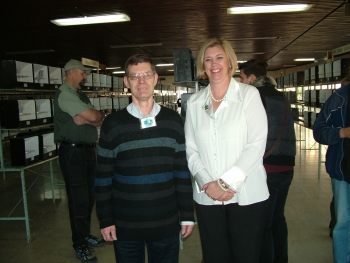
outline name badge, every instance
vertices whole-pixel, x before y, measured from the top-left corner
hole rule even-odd
[[[141,127],[141,129],[150,128],[148,127],[153,127],[157,126],[156,124],[155,117],[146,117],[148,118],[144,118],[140,119]]]

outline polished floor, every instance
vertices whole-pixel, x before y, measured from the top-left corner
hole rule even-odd
[[[329,204],[332,197],[330,180],[324,169],[325,165],[321,164],[320,175],[318,179],[318,165],[319,155],[318,144],[313,141],[311,130],[302,128],[300,133],[300,126],[296,124],[296,134],[298,139],[307,139],[297,143],[297,155],[294,179],[291,186],[286,206],[286,215],[289,231],[289,263],[332,263],[332,241],[329,235],[328,225],[330,220]],[[0,263],[17,263],[26,262],[31,263],[62,262],[69,263],[80,262],[76,257],[71,246],[67,201],[65,191],[62,185],[55,185],[55,192],[56,202],[53,204],[49,175],[44,173],[49,171],[49,166],[47,162],[32,169],[37,173],[26,171],[25,176],[26,182],[31,234],[31,243],[27,243],[24,221],[0,221]],[[0,174],[0,217],[14,216],[19,217],[23,216],[23,203],[19,202],[22,196],[21,191],[21,183],[19,173],[12,173]],[[188,239],[184,241],[183,248],[180,252],[180,263],[201,263],[201,250],[197,226],[194,230]],[[95,248],[95,253],[101,263],[115,262],[112,244],[107,244],[99,248]],[[55,175],[55,182],[59,184],[63,181],[55,160],[53,164]],[[92,234],[99,236],[99,229],[95,213],[93,215]],[[322,158],[326,150],[322,145]],[[36,175],[42,171],[44,175]]]

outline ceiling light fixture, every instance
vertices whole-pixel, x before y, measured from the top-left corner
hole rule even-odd
[[[316,59],[314,58],[296,58],[298,59],[294,59],[294,61],[313,61]]]
[[[46,53],[50,53],[55,52],[55,50],[49,49],[45,50],[39,50],[23,51],[7,52],[4,53],[7,55],[11,55],[26,54],[31,54]]]
[[[126,72],[124,71],[116,71],[112,72],[112,74],[124,74]]]
[[[171,69],[169,70],[166,71],[172,72],[175,70],[173,69]]]
[[[134,44],[118,45],[111,45],[110,48],[133,48],[149,46],[160,46],[163,44],[159,42],[157,43],[148,43],[138,44]]]
[[[114,69],[118,69],[122,67],[106,67],[107,70]]]
[[[257,6],[253,6],[237,7],[227,8],[227,14],[235,14],[233,15],[242,14],[249,14],[264,13],[268,13],[289,12],[297,12],[306,11],[310,9],[313,5],[307,4],[293,4],[291,5],[277,5]]]
[[[83,17],[71,18],[62,19],[50,20],[52,23],[58,26],[65,26],[82,25],[91,24],[108,23],[121,22],[130,21],[130,17],[125,14],[119,13],[117,13],[113,15],[95,16],[87,17],[88,16]]]
[[[168,66],[172,66],[175,64],[171,63],[168,63],[164,64],[156,64],[157,67],[163,67],[161,66],[165,67]]]

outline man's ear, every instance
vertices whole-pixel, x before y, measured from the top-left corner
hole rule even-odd
[[[251,81],[253,81],[257,78],[256,77],[254,74],[251,74],[250,78],[251,76]]]
[[[128,88],[129,88],[128,85],[127,77],[125,75],[123,79],[124,85]]]

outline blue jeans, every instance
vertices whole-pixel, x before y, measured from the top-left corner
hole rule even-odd
[[[350,263],[350,184],[345,181],[341,181],[331,178],[334,200],[335,212],[336,224],[333,231],[333,253],[334,263]]]
[[[62,145],[59,148],[59,163],[64,178],[68,200],[69,212],[72,235],[73,247],[76,248],[86,242],[84,239],[90,235],[91,216],[92,210],[95,200],[95,193],[94,186],[96,162],[96,157],[94,149],[90,148],[78,148],[70,146]]]
[[[116,261],[118,263],[145,263],[145,243],[147,247],[148,259],[148,263],[178,263],[179,257],[179,235],[175,235],[177,236],[160,240],[152,240],[130,241],[123,241],[117,240],[113,242],[114,246]]]
[[[267,183],[270,194],[269,198],[270,204],[270,212],[265,226],[264,235],[260,256],[260,263],[288,263],[288,232],[287,225],[284,213],[284,209],[290,185],[293,178],[293,170],[289,171],[274,173],[267,173]]]

